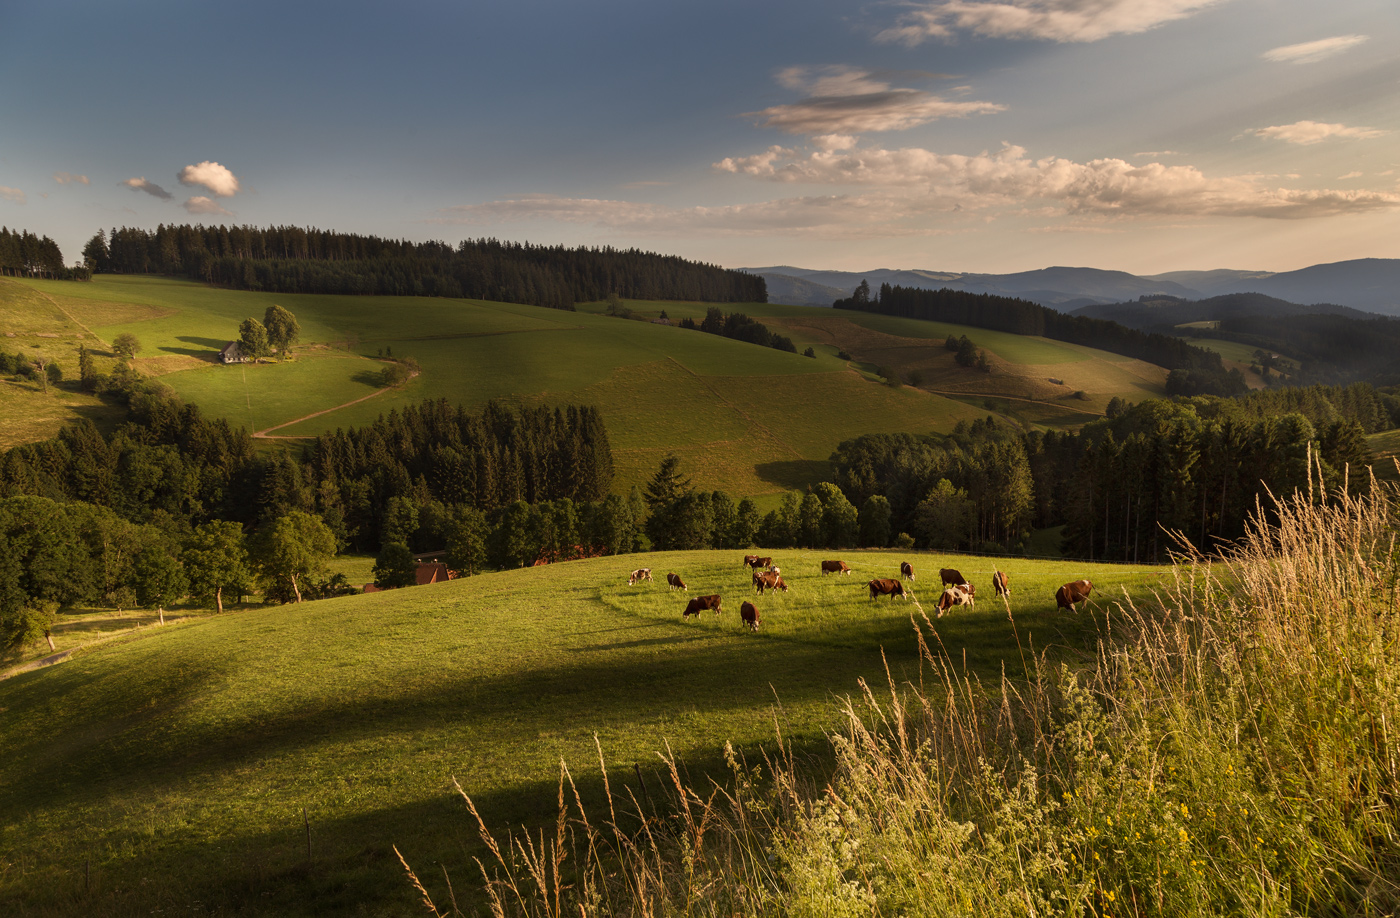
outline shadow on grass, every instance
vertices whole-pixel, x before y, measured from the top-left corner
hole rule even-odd
[[[490,869],[495,863],[467,807],[444,774],[441,792],[425,799],[342,818],[324,818],[314,798],[305,802],[305,823],[300,805],[288,808],[278,828],[221,837],[217,844],[173,851],[158,841],[159,856],[108,866],[93,858],[87,873],[83,861],[44,867],[0,897],[10,913],[39,916],[100,915],[117,918],[175,911],[244,916],[409,915],[425,911],[392,849],[398,848],[441,910],[455,900],[465,914],[489,914],[478,860]],[[615,760],[603,748],[620,828],[628,833],[639,830],[638,809],[652,821],[653,832],[681,831],[680,808],[671,776],[661,759]],[[560,785],[556,777],[472,796],[472,802],[499,843],[524,829],[552,833]],[[564,786],[575,819],[574,788],[590,820],[601,828],[610,814],[597,759],[568,762],[574,787]],[[733,780],[720,745],[675,758],[678,773],[686,784],[704,795],[716,784],[729,787]],[[828,740],[821,734],[790,735],[784,730],[784,746],[809,779],[820,784],[829,778],[835,760]],[[751,766],[777,750],[775,741],[735,747]]]
[[[825,480],[831,474],[831,463],[823,460],[784,460],[757,464],[754,469],[761,480],[791,490],[804,490],[809,486]]]
[[[233,339],[217,339],[189,336],[177,336],[176,340],[189,344],[196,345],[206,348],[212,349],[216,351],[220,350]]]

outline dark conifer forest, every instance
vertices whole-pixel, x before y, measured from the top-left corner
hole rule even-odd
[[[547,246],[485,239],[465,240],[455,247],[444,242],[420,243],[297,227],[161,225],[155,231],[126,227],[96,234],[84,247],[84,260],[96,273],[159,274],[184,277],[228,288],[286,293],[465,297],[573,310],[575,303],[601,300],[612,293],[624,298],[733,302],[767,302],[766,282],[759,276],[636,249]]]

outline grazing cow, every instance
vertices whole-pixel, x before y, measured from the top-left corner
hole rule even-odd
[[[900,571],[901,579],[907,579],[911,581],[916,580],[912,566],[909,562],[901,562]]]
[[[779,572],[759,572],[754,575],[754,584],[757,591],[760,595],[766,590],[780,590],[787,593],[788,589]]]
[[[1003,572],[999,571],[995,571],[993,577],[993,584],[997,597],[1005,597],[1009,598],[1009,588],[1007,575]]]
[[[937,617],[941,618],[945,611],[956,605],[967,605],[970,609],[975,607],[975,600],[973,594],[964,587],[956,586],[946,588],[940,598],[937,608]]]
[[[940,569],[940,575],[941,581],[944,586],[954,585],[961,586],[967,584],[967,581],[959,571],[955,569]]]
[[[892,579],[875,579],[868,582],[872,602],[880,595],[899,596],[902,600],[907,598],[901,581]]]
[[[747,626],[752,631],[757,632],[760,620],[760,615],[755,605],[748,601],[746,601],[741,604],[740,615],[742,624]]]
[[[844,561],[838,560],[825,560],[821,562],[821,568],[823,575],[829,573],[846,574],[850,574],[850,569]]]
[[[638,582],[643,581],[652,582],[651,569],[645,568],[633,571],[630,576],[628,581],[628,585],[633,585]]]
[[[1057,590],[1056,595],[1057,608],[1064,609],[1074,612],[1076,604],[1087,600],[1092,590],[1092,585],[1090,581],[1082,579],[1065,584]]]
[[[674,573],[668,573],[667,576],[668,587],[672,589],[688,590],[688,588],[680,576]]]
[[[754,563],[760,558],[756,555],[745,555],[743,563],[746,566],[752,567]]]
[[[721,596],[716,594],[693,598],[688,603],[683,613],[683,619],[692,615],[698,616],[702,610],[710,609],[718,614],[722,611],[720,607]]]
[[[769,567],[772,563],[772,557],[747,556],[753,559],[747,562],[752,569],[756,570]]]

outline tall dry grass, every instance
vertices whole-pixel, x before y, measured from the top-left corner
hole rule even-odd
[[[733,778],[726,786],[690,787],[669,755],[668,806],[607,788],[607,811],[588,812],[562,762],[555,830],[498,837],[477,817],[492,857],[479,865],[491,914],[498,916],[820,915],[1393,915],[1400,911],[1400,654],[1397,650],[1397,513],[1394,495],[1375,486],[1364,496],[1320,493],[1321,484],[1258,515],[1244,540],[1222,560],[1185,555],[1170,587],[1150,609],[1121,604],[1092,664],[1077,670],[1042,658],[1031,662],[1029,680],[986,687],[960,675],[939,648],[931,622],[918,623],[927,666],[923,685],[866,686],[845,706],[845,729],[831,737],[837,764],[831,781],[813,786],[779,735],[778,752],[751,766],[725,747]],[[459,913],[454,902],[437,903],[409,869],[428,912]]]

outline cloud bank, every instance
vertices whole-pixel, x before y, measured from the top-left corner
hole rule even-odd
[[[1263,59],[1273,62],[1282,62],[1298,64],[1314,63],[1343,52],[1368,40],[1369,36],[1361,35],[1342,35],[1319,40],[1274,48],[1261,55]]]
[[[1172,21],[1188,17],[1226,0],[941,0],[918,5],[899,19],[897,25],[880,33],[878,39],[915,45],[931,38],[950,38],[960,31],[992,38],[1053,41],[1062,43],[1095,42],[1115,35],[1140,33]]]
[[[1302,218],[1388,208],[1400,205],[1400,195],[1363,191],[1307,190],[1268,187],[1256,176],[1209,177],[1190,165],[1170,166],[1155,162],[1137,165],[1112,157],[1081,163],[1055,156],[1032,160],[1023,147],[1008,145],[997,152],[974,155],[942,154],[919,148],[815,151],[802,158],[775,147],[753,157],[728,158],[715,164],[715,168],[775,182],[874,186],[905,189],[926,203],[942,202],[959,209],[1009,208],[1053,204],[1070,213],[1133,216],[1179,215]]]
[[[27,203],[27,199],[26,194],[22,190],[0,185],[0,200],[4,200],[16,204],[23,205]]]
[[[163,200],[170,200],[174,196],[158,185],[148,181],[143,177],[133,177],[119,183],[134,190],[143,192]]]
[[[214,215],[231,217],[235,215],[207,196],[193,196],[185,201],[182,205],[187,212],[197,215]]]
[[[907,129],[940,119],[1003,111],[1004,105],[981,101],[963,102],[947,100],[934,94],[910,88],[898,88],[865,70],[840,66],[819,68],[788,68],[777,75],[778,82],[786,87],[811,93],[796,103],[775,106],[755,112],[745,113],[745,117],[757,119],[759,126],[774,128],[791,134],[835,136]]]
[[[85,185],[90,185],[89,178],[85,175],[63,172],[54,172],[53,179],[59,184],[68,184],[73,183]]]
[[[718,207],[677,207],[617,200],[535,195],[441,209],[431,223],[490,225],[524,221],[547,221],[591,225],[620,232],[663,235],[775,235],[830,238],[885,238],[946,233],[972,219],[982,222],[1004,217],[1068,218],[1043,229],[1068,230],[1087,225],[1077,220],[1118,222],[1131,219],[1246,217],[1294,220],[1400,208],[1400,194],[1359,190],[1281,188],[1256,175],[1210,177],[1192,166],[1138,165],[1112,158],[1081,162],[1055,157],[1031,159],[1024,148],[1008,145],[998,151],[973,155],[941,154],[923,149],[818,151],[803,155],[777,146],[750,157],[730,157],[714,165],[720,170],[774,182],[856,187],[862,190],[826,195],[808,195]]]
[[[1304,120],[1287,125],[1266,127],[1252,132],[1258,136],[1300,145],[1311,145],[1331,139],[1369,139],[1387,135],[1387,131],[1361,127],[1350,127],[1337,123],[1324,123]]]
[[[183,185],[203,187],[218,197],[230,197],[238,193],[240,186],[239,181],[230,170],[217,162],[203,161],[196,165],[188,165],[179,171],[178,178]]]

